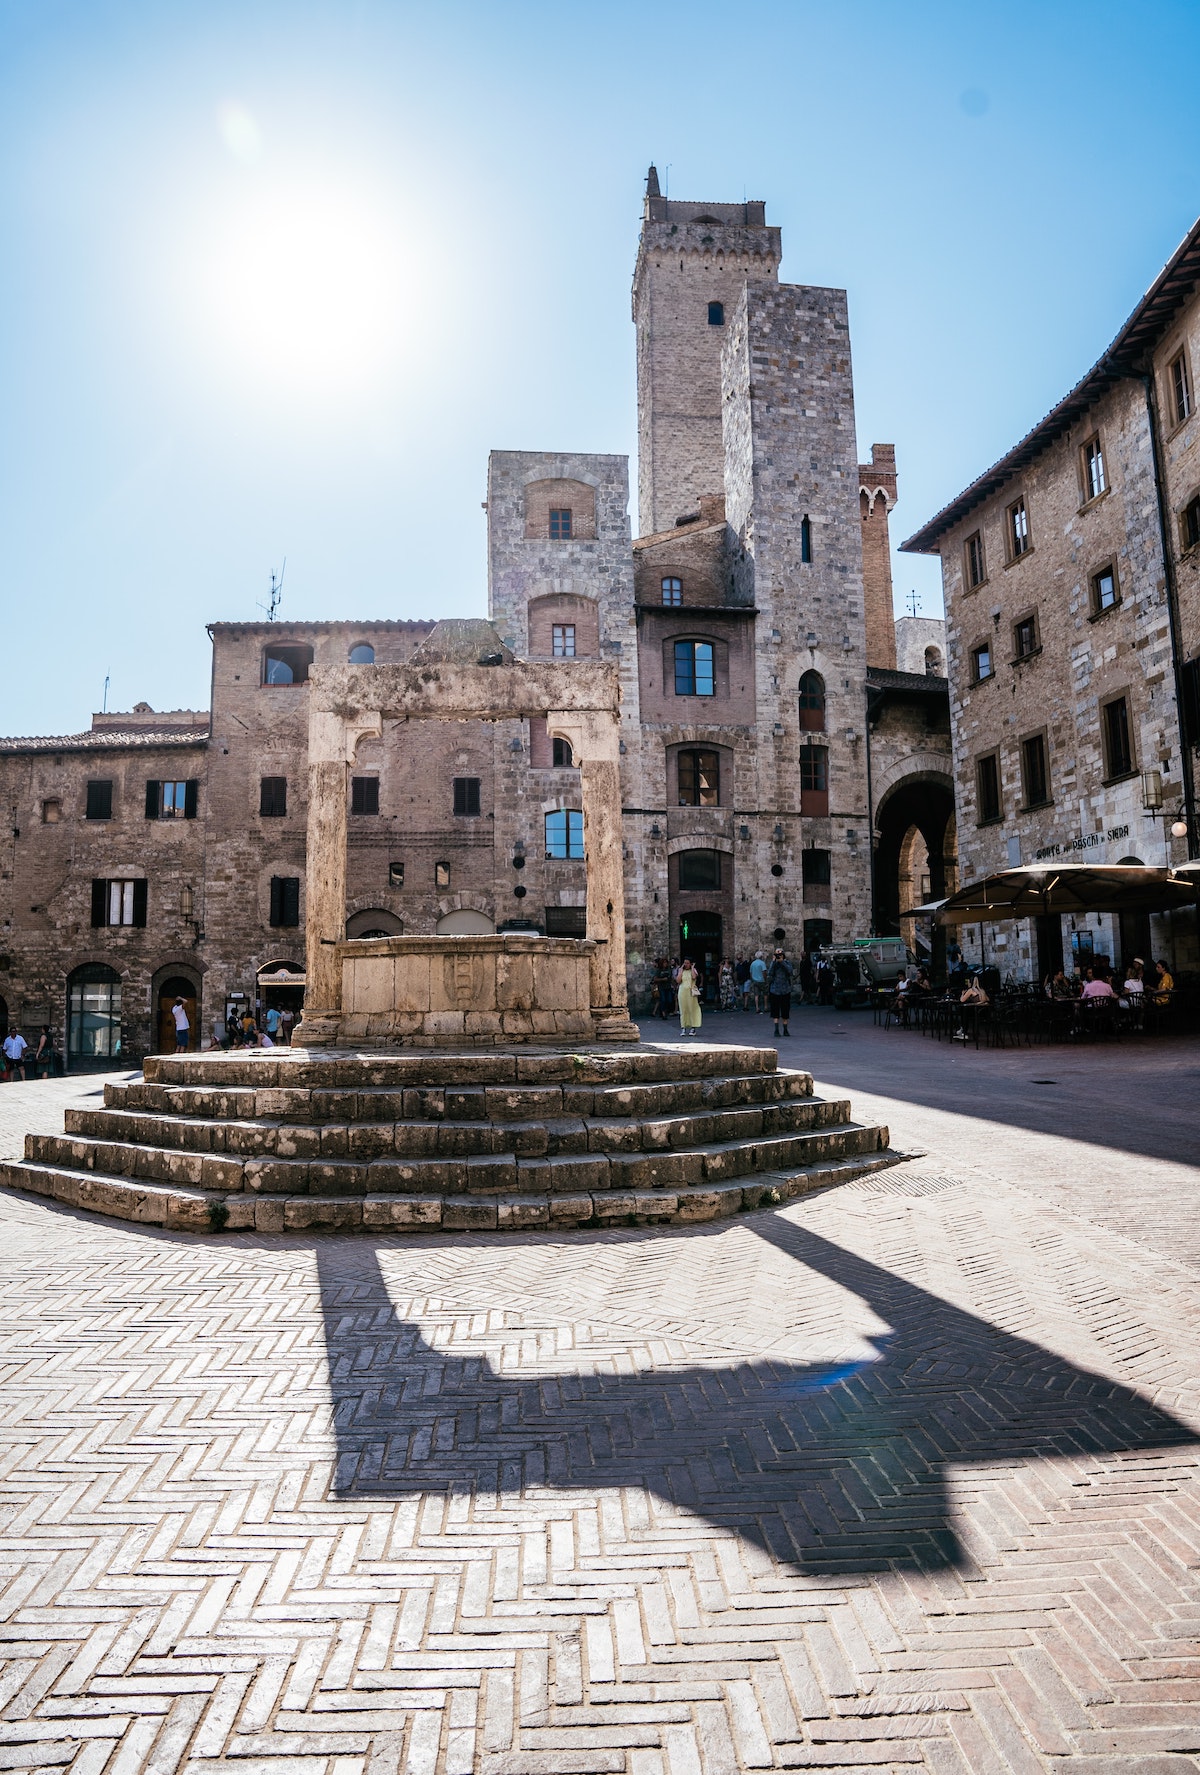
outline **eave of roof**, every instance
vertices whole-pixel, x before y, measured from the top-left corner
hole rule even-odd
[[[130,749],[202,749],[208,745],[208,734],[201,732],[184,733],[177,729],[159,732],[141,730],[123,731],[102,730],[62,736],[0,737],[0,754],[116,751]]]
[[[909,673],[880,667],[869,666],[867,670],[868,689],[929,696],[941,699],[948,699],[948,678],[941,676]]]
[[[269,637],[277,636],[284,645],[292,634],[330,633],[340,631],[428,633],[435,625],[437,618],[405,620],[392,619],[298,620],[290,623],[280,619],[274,621],[236,622],[219,621],[206,624],[207,634],[239,635],[262,634]]]
[[[939,539],[1053,443],[1116,382],[1145,373],[1150,353],[1200,280],[1200,220],[1193,227],[1100,359],[1054,408],[1008,452],[900,546],[903,552],[936,553]]]

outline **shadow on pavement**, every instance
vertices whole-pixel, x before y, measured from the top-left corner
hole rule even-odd
[[[638,1486],[743,1537],[809,1574],[836,1574],[959,1564],[962,1554],[947,1508],[946,1467],[979,1462],[1006,1464],[1049,1456],[1098,1457],[1195,1443],[1200,1437],[1131,1389],[1083,1369],[970,1314],[777,1215],[763,1214],[742,1223],[796,1261],[859,1295],[891,1330],[873,1339],[875,1355],[840,1369],[772,1361],[620,1373],[499,1372],[487,1354],[465,1355],[435,1348],[393,1309],[375,1251],[358,1245],[354,1255],[322,1242],[317,1248],[337,1443],[336,1496],[365,1498],[416,1493],[468,1494],[495,1502],[524,1490]]]

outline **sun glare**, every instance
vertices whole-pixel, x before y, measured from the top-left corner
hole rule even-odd
[[[402,301],[401,260],[389,218],[349,184],[309,183],[292,186],[265,184],[245,193],[217,222],[206,262],[207,308],[217,327],[219,350],[237,355],[239,365],[302,390],[345,388],[384,368],[398,348]]]

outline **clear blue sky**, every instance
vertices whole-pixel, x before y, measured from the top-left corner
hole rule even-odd
[[[1094,360],[1200,211],[1200,7],[1196,4],[1007,4],[628,3],[307,0],[1,0],[0,549],[4,643],[2,733],[64,732],[85,728],[111,673],[110,708],[207,706],[207,620],[252,620],[286,554],[285,618],[482,614],[486,601],[482,502],[488,448],[635,450],[631,277],[645,167],[654,158],[675,195],[725,200],[761,196],[784,231],[784,277],[849,289],[860,444],[895,441],[901,479],[897,542],[1018,438]],[[896,601],[916,584],[925,614],[940,609],[937,564],[899,558]]]

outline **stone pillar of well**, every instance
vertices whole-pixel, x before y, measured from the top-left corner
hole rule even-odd
[[[591,1005],[595,1032],[600,1039],[637,1041],[640,1035],[628,1012],[627,992],[622,820],[619,758],[620,730],[616,709],[592,712],[549,711],[546,717],[549,735],[567,739],[580,769],[587,887],[586,936],[597,943],[591,957]]]
[[[293,1045],[305,1047],[329,1046],[337,1042],[342,1000],[342,965],[337,947],[345,937],[347,841],[347,783],[359,739],[382,733],[382,717],[377,711],[338,713],[313,707],[310,711],[305,916],[306,940],[306,989],[302,1019],[293,1036]]]

